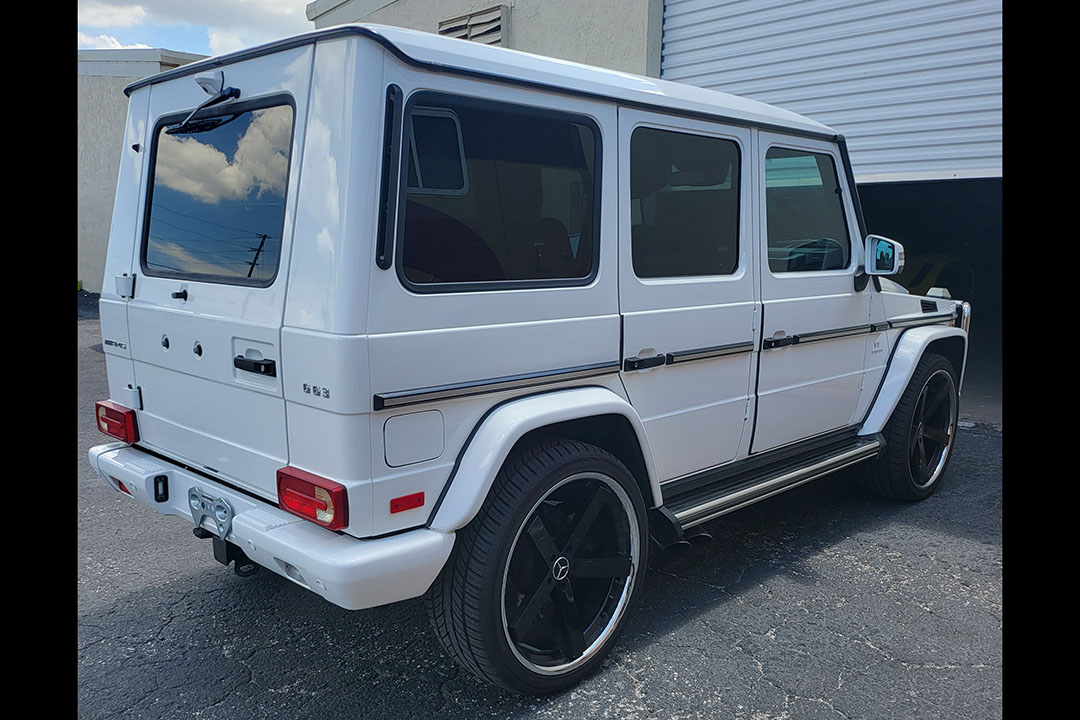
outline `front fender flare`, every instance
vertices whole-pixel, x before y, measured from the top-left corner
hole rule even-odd
[[[967,342],[967,333],[958,327],[940,326],[924,326],[912,328],[904,332],[899,338],[884,379],[870,410],[860,430],[858,435],[870,435],[882,431],[905,390],[926,348],[935,341],[945,338],[958,336],[964,339],[964,361],[959,369],[958,390],[962,381],[966,364]]]
[[[464,449],[448,481],[446,489],[429,527],[442,532],[453,532],[463,527],[473,519],[485,500],[497,474],[517,441],[528,432],[556,423],[601,415],[621,415],[629,421],[635,432],[642,454],[652,494],[652,506],[659,506],[662,500],[654,461],[642,423],[634,408],[624,399],[610,390],[600,387],[584,387],[544,393],[510,401],[498,406],[483,418]]]

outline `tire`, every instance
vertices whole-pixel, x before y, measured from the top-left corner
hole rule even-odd
[[[575,684],[599,666],[624,625],[636,589],[641,585],[647,560],[648,536],[646,508],[634,477],[614,455],[593,445],[566,439],[547,439],[515,455],[504,464],[477,516],[459,532],[449,560],[424,597],[431,623],[445,650],[476,676],[517,693],[539,695],[557,692]]]
[[[921,358],[911,379],[883,431],[886,442],[885,452],[873,461],[863,480],[864,487],[875,494],[896,500],[911,502],[922,500],[931,495],[940,484],[950,458],[957,431],[959,398],[956,381],[956,373],[950,361],[943,356],[928,352]]]

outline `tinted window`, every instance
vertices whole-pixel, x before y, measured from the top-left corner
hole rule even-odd
[[[438,102],[425,102],[411,111],[404,124],[411,129],[404,210],[402,273],[407,281],[417,284],[516,281],[587,278],[592,273],[597,229],[596,194],[596,139],[592,127],[567,116],[498,103],[440,97]]]
[[[266,285],[275,277],[279,261],[293,120],[292,106],[280,105],[194,122],[187,131],[169,134],[180,122],[160,128],[155,139],[151,197],[144,258],[146,274],[242,284]]]
[[[642,278],[731,274],[738,260],[739,150],[734,141],[646,128],[636,128],[631,137],[630,172],[632,255],[635,274]]]
[[[835,164],[832,155],[774,147],[766,153],[766,178],[767,230],[769,265],[772,272],[801,272],[845,269],[850,261],[850,241]]]
[[[463,194],[466,189],[466,174],[457,117],[452,114],[429,109],[415,108],[412,114],[412,141],[410,145],[408,184],[410,191],[427,194]]]

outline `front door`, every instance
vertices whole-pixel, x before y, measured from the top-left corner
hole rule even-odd
[[[747,432],[756,301],[752,239],[748,230],[751,213],[751,173],[750,132],[745,129],[621,108],[619,112],[619,224],[620,306],[623,318],[623,381],[631,401],[645,425],[662,481],[736,459]]]
[[[836,144],[761,132],[758,153],[761,236],[760,250],[763,329],[757,392],[757,410],[751,452],[760,452],[849,425],[853,422],[863,380],[871,294],[870,289],[854,290],[860,256],[857,223]]]

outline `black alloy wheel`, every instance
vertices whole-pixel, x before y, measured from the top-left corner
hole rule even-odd
[[[949,371],[943,367],[934,371],[924,384],[918,399],[910,426],[907,446],[911,476],[918,488],[925,488],[937,481],[948,459],[955,433],[957,414],[955,384]]]
[[[868,471],[862,477],[863,486],[875,494],[902,501],[917,501],[928,497],[940,484],[956,440],[959,404],[956,374],[951,362],[943,356],[927,351],[920,360],[907,386],[882,433],[885,439],[885,451],[870,464]]]
[[[505,462],[477,516],[457,534],[453,553],[425,597],[430,620],[444,648],[475,675],[518,693],[547,694],[570,687],[598,667],[622,628],[647,564],[647,512],[635,477],[614,455],[596,446],[573,440],[551,437],[519,452]]]
[[[514,541],[503,579],[503,626],[509,643],[520,661],[535,672],[547,674],[565,672],[584,663],[602,645],[603,638],[615,626],[632,591],[634,563],[639,554],[637,521],[627,492],[611,478],[595,473],[583,473],[566,478],[550,490],[533,508]]]

